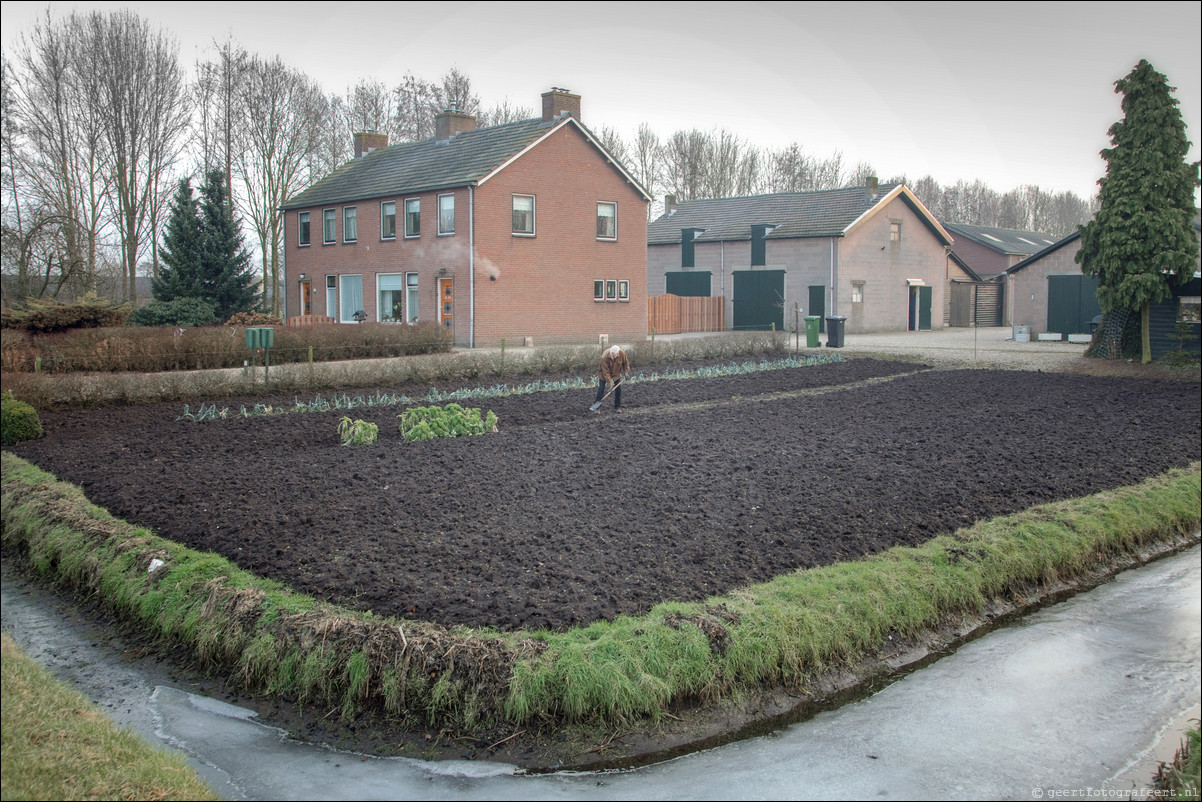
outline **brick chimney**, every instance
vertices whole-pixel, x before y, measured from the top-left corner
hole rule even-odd
[[[388,147],[388,134],[372,131],[365,131],[352,133],[354,156],[356,160],[376,149]]]
[[[476,130],[476,116],[459,110],[453,106],[436,115],[435,120],[436,133],[435,138],[440,141],[448,140],[457,134]]]
[[[567,112],[580,123],[581,121],[581,96],[573,93],[566,89],[553,87],[550,91],[542,94],[542,122],[548,122],[559,117],[563,112]]]
[[[875,176],[868,176],[866,179],[866,186],[868,198],[868,202],[870,203],[876,200],[878,195],[878,178]]]

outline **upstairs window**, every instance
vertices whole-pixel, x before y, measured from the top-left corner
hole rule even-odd
[[[385,202],[381,204],[381,239],[394,239],[396,236],[396,202]]]
[[[311,241],[310,220],[310,212],[300,212],[298,215],[298,244],[301,246],[309,246]]]
[[[438,195],[438,231],[439,235],[453,234],[455,229],[454,212],[454,194]]]
[[[901,234],[901,223],[897,221],[890,221],[890,242],[895,243],[900,242]]]
[[[357,206],[344,207],[344,219],[343,228],[344,242],[350,243],[357,241]]]
[[[336,210],[332,209],[327,209],[323,211],[323,244],[331,244],[335,242],[336,236],[335,230],[336,226]]]
[[[616,238],[616,203],[604,202],[599,202],[597,206],[596,235],[598,239],[612,240]]]
[[[512,230],[515,235],[535,235],[535,197],[530,195],[513,195],[512,220]]]
[[[405,237],[416,237],[420,236],[420,199],[410,199],[405,201]]]

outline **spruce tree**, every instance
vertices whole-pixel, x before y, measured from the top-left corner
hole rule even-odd
[[[183,298],[199,298],[203,295],[201,256],[203,241],[202,227],[189,178],[180,181],[172,203],[160,254],[163,266],[152,282],[152,292],[155,300],[169,302]]]
[[[204,280],[202,297],[214,304],[219,320],[226,320],[235,313],[250,311],[255,307],[258,297],[250,252],[243,243],[239,222],[235,215],[227,192],[224,174],[218,169],[207,174],[201,200],[201,218],[204,237],[200,258]]]
[[[1173,284],[1182,286],[1192,278],[1200,249],[1191,223],[1198,214],[1194,193],[1199,184],[1199,162],[1186,162],[1189,147],[1184,120],[1165,76],[1157,72],[1149,62],[1142,59],[1129,74],[1115,83],[1117,93],[1121,93],[1124,117],[1109,129],[1112,147],[1100,152],[1107,163],[1106,176],[1098,181],[1100,208],[1093,220],[1080,228],[1082,246],[1076,257],[1086,274],[1099,277],[1098,300],[1102,311],[1140,310],[1142,362],[1151,362],[1149,327],[1150,304],[1170,297]]]

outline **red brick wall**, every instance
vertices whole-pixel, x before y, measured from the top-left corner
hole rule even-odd
[[[596,342],[599,333],[623,342],[646,337],[646,201],[573,125],[568,123],[475,190],[476,273],[475,278],[475,345],[495,348],[503,337],[509,346],[521,345],[526,336],[538,343]],[[436,321],[438,271],[454,279],[454,340],[459,345],[470,343],[469,189],[460,187],[455,194],[456,228],[454,236],[437,235],[437,191],[356,202],[358,235],[356,244],[343,243],[343,204],[311,208],[311,245],[297,245],[297,217],[299,209],[286,212],[286,265],[287,315],[298,315],[298,285],[300,273],[313,282],[312,314],[339,314],[326,309],[325,277],[329,274],[362,274],[365,312],[370,320],[377,320],[376,273],[419,273],[419,319]],[[536,196],[536,233],[532,238],[512,235],[512,194]],[[630,302],[593,302],[593,279],[630,281]],[[596,240],[597,202],[617,202],[617,241]],[[412,196],[421,198],[421,236],[411,240],[404,237],[404,201]],[[397,201],[397,237],[387,241],[380,238],[381,202]],[[322,245],[322,209],[336,208],[337,237],[334,245]]]
[[[571,123],[563,127],[476,189],[476,272],[477,346],[495,346],[503,336],[511,344],[532,336],[536,342],[596,342],[599,333],[624,341],[646,338],[646,203],[642,196]],[[512,194],[535,195],[535,237],[515,236],[512,232]],[[617,203],[617,241],[598,241],[596,233],[597,202]],[[594,302],[593,280],[629,280],[629,302]]]

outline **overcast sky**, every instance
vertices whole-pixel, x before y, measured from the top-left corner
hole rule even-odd
[[[434,81],[453,66],[468,74],[485,107],[506,100],[538,110],[540,94],[555,85],[582,95],[582,120],[591,127],[609,126],[629,139],[642,121],[664,136],[678,129],[729,129],[749,144],[775,149],[796,140],[812,156],[825,158],[840,150],[848,167],[865,160],[883,177],[931,175],[942,184],[981,179],[1001,193],[1025,183],[1091,197],[1105,168],[1098,152],[1109,144],[1106,131],[1122,114],[1113,84],[1145,57],[1170,80],[1193,142],[1198,143],[1202,97],[1202,2],[977,3],[807,3],[595,3],[205,2],[56,3],[3,1],[2,33],[5,56],[12,59],[16,39],[50,8],[55,16],[77,9],[128,7],[174,35],[186,65],[207,56],[214,40],[231,36],[254,53],[279,56],[319,80],[328,91],[343,91],[362,77],[374,77],[393,87],[406,72]]]

